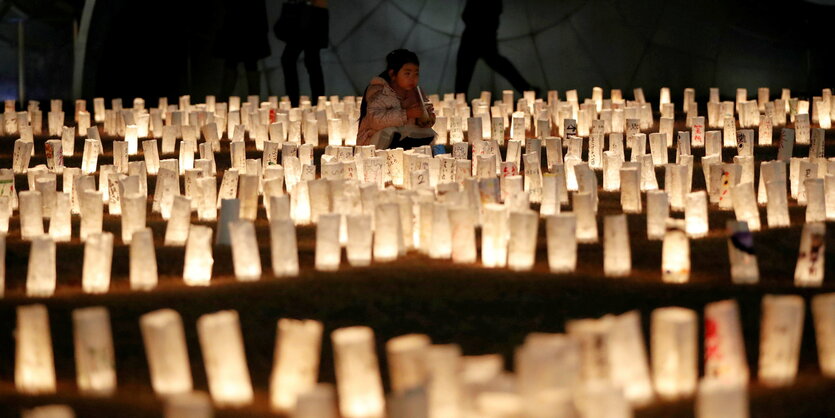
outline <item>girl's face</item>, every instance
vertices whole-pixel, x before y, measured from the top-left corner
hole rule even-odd
[[[389,74],[392,80],[392,84],[396,85],[401,88],[407,90],[412,90],[418,85],[419,79],[419,66],[412,63],[405,63],[396,74],[393,70],[389,70]]]

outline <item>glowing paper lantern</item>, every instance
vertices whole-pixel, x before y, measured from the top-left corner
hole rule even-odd
[[[380,204],[376,207],[375,224],[374,249],[374,257],[375,261],[391,261],[397,258],[399,251],[400,242],[402,242],[402,231],[399,206],[393,203]]]
[[[339,398],[339,409],[342,416],[346,418],[366,418],[383,417],[385,413],[384,397],[378,362],[374,347],[374,337],[373,332],[369,327],[355,326],[335,330],[331,335],[333,345],[337,387]]]
[[[122,241],[126,244],[130,244],[133,232],[144,229],[146,225],[146,197],[141,194],[137,193],[124,196],[121,202],[122,210]]]
[[[252,403],[253,397],[253,392],[244,349],[237,311],[231,310],[202,315],[197,321],[197,329],[210,391],[214,403],[218,406],[240,406]]]
[[[760,218],[752,181],[745,183],[741,183],[735,186],[731,187],[731,193],[734,210],[737,220],[746,222],[752,231],[760,231]]]
[[[192,380],[184,331],[181,317],[177,312],[170,309],[162,309],[145,314],[140,317],[140,325],[153,388],[157,395],[163,396],[192,391]]]
[[[62,192],[56,194],[55,210],[54,211],[49,226],[49,235],[57,242],[65,242],[70,240],[72,231],[71,224],[71,209],[70,194]]]
[[[708,232],[708,221],[707,196],[705,191],[698,191],[696,192],[688,193],[686,197],[685,214],[687,236],[697,238],[706,236]]]
[[[189,235],[189,228],[191,217],[191,202],[190,198],[183,196],[177,195],[173,197],[170,215],[167,223],[164,243],[167,246],[181,246],[185,244]]]
[[[812,309],[817,350],[820,367],[823,374],[828,377],[835,376],[835,293],[828,293],[816,295],[812,297]]]
[[[386,342],[386,353],[392,392],[403,393],[423,387],[427,384],[427,372],[425,364],[431,342],[428,336],[421,334],[410,334],[392,338]]]
[[[296,410],[297,401],[301,395],[315,389],[318,375],[319,361],[323,326],[319,321],[310,320],[279,319],[277,327],[277,336],[274,359],[274,366],[272,372],[270,386],[272,408],[279,412],[288,413]]]
[[[699,384],[696,402],[696,418],[749,418],[747,391],[746,385],[742,382],[730,382],[719,379],[709,377],[705,377]]]
[[[784,386],[792,383],[797,373],[803,325],[805,305],[802,296],[792,295],[764,295],[762,301],[762,317],[760,331],[760,349],[758,373],[759,380],[770,386]]]
[[[482,264],[486,267],[505,267],[507,260],[507,254],[508,220],[507,211],[504,205],[493,203],[484,204],[484,213],[482,221],[481,242],[481,254]]]
[[[669,216],[669,204],[666,191],[658,190],[647,191],[647,238],[650,240],[660,240],[664,238],[666,227],[666,221]]]
[[[697,335],[698,329],[696,313],[689,309],[676,307],[657,308],[652,312],[651,329],[651,345],[653,380],[655,391],[663,398],[667,399],[690,396],[695,390],[698,377],[698,350]]]
[[[518,391],[523,400],[525,412],[530,416],[541,417],[560,416],[567,413],[573,415],[573,403],[569,392],[579,380],[579,345],[577,341],[563,334],[546,334],[536,333],[528,335],[523,345],[516,350],[514,358]],[[567,397],[568,405],[558,399],[562,397]]]
[[[188,392],[171,395],[165,398],[164,417],[167,418],[212,418],[214,415],[211,400],[206,392]]]
[[[475,262],[477,257],[475,239],[475,227],[470,208],[456,208],[449,211],[449,218],[452,231],[452,258],[455,263],[471,263]]]
[[[342,215],[338,214],[321,214],[316,229],[315,266],[317,270],[324,271],[336,271],[339,267],[341,256],[341,247],[339,243],[339,236],[340,224]]]
[[[767,222],[769,228],[782,227],[786,227],[790,225],[790,221],[787,202],[786,187],[786,182],[777,180],[766,183],[766,187],[768,199],[767,206]]]
[[[332,384],[326,383],[320,383],[310,390],[299,394],[295,410],[291,416],[294,418],[339,418],[337,407],[336,396],[336,391]]]
[[[597,223],[591,193],[587,192],[579,192],[573,194],[573,212],[576,217],[576,223],[577,241],[580,243],[596,243],[598,239]]]
[[[628,275],[631,271],[631,253],[626,215],[622,214],[620,215],[612,215],[604,217],[604,242],[603,246],[604,258],[604,272],[607,277],[620,277]]]
[[[55,242],[50,238],[46,236],[39,236],[32,240],[29,258],[26,283],[26,295],[30,297],[46,297],[50,296],[54,293],[56,285],[56,249]]]
[[[277,277],[282,277],[297,276],[299,271],[297,243],[296,236],[296,229],[292,220],[286,219],[276,219],[270,222],[271,256],[273,274]]]
[[[26,394],[54,393],[56,389],[56,380],[48,314],[46,307],[40,304],[22,305],[17,307],[16,350],[15,348],[15,386],[18,392]]]
[[[605,191],[615,191],[620,189],[621,185],[620,172],[623,162],[623,161],[620,155],[613,151],[605,151],[603,159],[603,172],[604,176],[603,181],[603,187]]]
[[[113,234],[109,232],[104,232],[89,236],[85,243],[82,282],[82,286],[85,293],[105,293],[109,290],[111,275],[111,268],[113,256]]]
[[[749,375],[739,314],[738,306],[735,300],[726,300],[707,304],[705,308],[705,378],[714,378],[725,382],[746,383]]]
[[[623,168],[620,170],[621,206],[624,213],[641,213],[642,209],[640,179],[640,173],[638,169],[629,167],[631,168]]]
[[[825,241],[826,225],[823,223],[806,223],[803,227],[798,258],[795,273],[795,284],[799,286],[820,286],[825,276]]]
[[[618,387],[608,382],[599,381],[586,383],[580,388],[576,397],[576,403],[582,417],[628,418],[632,416],[632,412],[629,404],[626,399],[622,390]]]
[[[71,407],[64,405],[48,405],[44,406],[41,406],[27,410],[23,410],[22,414],[22,418],[75,418],[75,413]]]
[[[662,250],[662,278],[664,282],[671,283],[684,283],[688,281],[691,267],[690,256],[690,246],[688,237],[685,231],[685,226],[683,221],[669,219],[667,222],[666,231],[664,235]]]
[[[576,216],[572,213],[565,213],[546,217],[546,233],[548,256],[549,268],[552,273],[565,273],[572,272],[576,269],[577,257]]]
[[[214,259],[212,253],[212,230],[209,226],[191,225],[189,229],[188,240],[186,244],[183,279],[186,284],[192,286],[208,286],[211,278]]]
[[[826,207],[825,202],[824,179],[818,178],[804,180],[804,186],[807,201],[806,216],[805,223],[826,222]]]
[[[509,218],[509,227],[510,231],[508,245],[508,266],[511,270],[518,271],[529,270],[534,266],[538,224],[539,219],[536,213],[532,211],[524,212],[511,212]]]
[[[23,191],[18,194],[19,200],[19,212],[20,218],[21,238],[25,240],[30,240],[44,234],[43,221],[43,211],[42,196],[40,192],[36,191]]]
[[[147,227],[133,233],[129,251],[130,263],[130,284],[132,290],[150,290],[157,286],[158,278],[158,271],[153,239],[153,234],[151,228]]]
[[[103,307],[92,307],[72,310],[77,383],[80,391],[85,394],[102,395],[112,394],[116,389],[115,355],[114,354],[109,315],[107,309]]]
[[[260,254],[255,232],[255,228],[252,222],[247,220],[236,220],[229,223],[231,239],[233,261],[236,278],[240,281],[252,281],[260,279],[261,273],[261,265]]]
[[[460,377],[459,372],[461,365],[461,351],[459,346],[452,344],[444,345],[433,345],[429,347],[426,356],[426,367],[428,375],[428,388],[427,392],[430,417],[446,417],[459,416],[462,400]]]
[[[373,232],[372,227],[372,219],[370,215],[360,214],[355,215],[350,215],[346,216],[348,244],[346,246],[347,257],[348,261],[351,266],[365,266],[369,265],[371,261]]]

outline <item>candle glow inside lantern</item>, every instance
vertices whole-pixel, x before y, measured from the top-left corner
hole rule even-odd
[[[751,182],[741,183],[731,188],[732,201],[736,217],[738,221],[746,221],[751,231],[760,231],[760,217],[753,185],[752,181]]]
[[[619,215],[612,215],[604,217],[604,243],[603,247],[604,255],[604,273],[609,277],[620,277],[628,275],[631,271],[631,252],[629,240],[629,235],[627,227],[627,219],[625,214]]]
[[[669,203],[667,193],[662,190],[653,190],[647,192],[647,238],[650,240],[659,240],[663,239],[666,231],[666,221],[669,216]]]
[[[666,307],[655,309],[652,314],[651,325],[651,345],[653,381],[656,392],[663,398],[668,399],[690,396],[695,390],[698,377],[698,348],[697,335],[698,329],[696,313],[692,310],[678,307]]]
[[[319,366],[323,327],[322,323],[314,320],[299,320],[282,318],[277,323],[277,337],[274,356],[274,366],[272,371],[270,383],[271,405],[274,411],[285,413],[296,412],[297,401],[301,395],[315,389]]]
[[[471,263],[475,262],[477,257],[475,239],[475,227],[472,212],[469,208],[454,208],[449,211],[449,218],[452,231],[452,258],[455,263]]]
[[[755,283],[759,281],[759,273],[753,238],[746,222],[742,221],[738,221],[728,220],[727,224],[729,256],[731,268],[731,277],[733,282],[738,284]]]
[[[299,271],[297,243],[295,226],[292,220],[288,219],[275,219],[270,222],[271,255],[273,274],[277,277],[288,277],[297,276]]]
[[[233,262],[236,278],[240,281],[252,281],[260,279],[261,273],[261,265],[260,254],[255,233],[255,228],[252,222],[247,220],[236,220],[229,223],[230,234],[231,238]]]
[[[787,201],[786,188],[786,181],[775,180],[766,183],[767,197],[767,222],[769,228],[782,227],[786,227],[790,226],[790,221]]]
[[[818,357],[821,371],[824,376],[830,377],[835,376],[835,293],[828,293],[812,296],[812,311],[814,322],[814,327]]]
[[[705,378],[713,378],[728,382],[747,383],[749,374],[746,358],[738,307],[736,300],[725,300],[707,304],[704,311],[705,319]]]
[[[317,270],[324,271],[333,271],[338,270],[341,257],[341,247],[339,241],[339,236],[340,224],[342,215],[338,214],[321,214],[316,229],[315,266]]]
[[[806,223],[803,227],[798,258],[795,271],[795,284],[799,286],[820,286],[824,279],[825,275],[825,240],[826,227],[825,223]]]
[[[19,202],[19,210],[20,220],[21,238],[25,240],[29,240],[44,234],[43,221],[43,206],[41,193],[37,191],[22,191],[18,194]]]
[[[211,395],[215,405],[236,407],[251,404],[253,399],[253,392],[245,354],[239,319],[237,311],[231,310],[202,315],[197,321],[197,330]]]
[[[686,232],[689,237],[698,238],[706,236],[708,232],[708,212],[707,195],[705,191],[689,192],[686,197],[685,213],[686,227]]]
[[[510,230],[508,246],[508,266],[511,270],[518,271],[523,271],[530,270],[533,266],[535,259],[535,255],[538,224],[539,218],[535,212],[531,211],[524,212],[511,212],[509,218],[509,226]]]
[[[591,192],[578,192],[573,194],[573,212],[576,217],[576,223],[577,241],[580,243],[596,243],[598,240],[598,235],[597,224]]]
[[[177,312],[170,309],[162,309],[145,314],[140,317],[140,325],[151,378],[152,387],[158,396],[165,396],[192,391],[192,379],[184,331],[181,317]]]
[[[39,236],[32,240],[29,258],[26,283],[26,295],[30,297],[46,297],[50,296],[54,293],[56,285],[56,246],[54,241],[47,236]]]
[[[214,259],[212,253],[212,230],[209,226],[195,225],[191,225],[189,229],[188,240],[186,244],[183,279],[186,284],[192,286],[208,286],[211,278]]]
[[[481,242],[481,256],[482,264],[486,267],[505,267],[507,260],[507,250],[508,222],[507,211],[504,205],[493,203],[484,204],[484,212],[482,221]]]
[[[402,231],[399,205],[395,203],[387,203],[376,206],[374,244],[374,257],[375,261],[391,261],[397,258],[399,251],[399,247],[402,240]]]
[[[97,395],[111,395],[116,389],[115,358],[108,309],[103,307],[91,307],[74,310],[72,314],[73,320],[74,345],[78,387],[82,393]]]
[[[546,217],[546,233],[548,256],[549,268],[552,273],[567,273],[575,271],[577,260],[576,217],[573,213],[563,213]]]
[[[620,200],[622,209],[624,213],[641,213],[642,209],[640,182],[640,174],[639,169],[632,167],[628,168],[622,168],[620,171],[620,178],[621,196]]]
[[[782,386],[791,384],[794,380],[797,373],[801,339],[802,335],[805,305],[802,297],[797,295],[764,295],[762,301],[762,317],[760,331],[760,349],[758,375],[760,381],[770,386]]]
[[[157,286],[158,278],[158,271],[152,231],[150,226],[133,233],[129,251],[130,263],[130,282],[132,290],[150,290]]]
[[[18,392],[28,394],[55,393],[56,388],[56,380],[53,356],[53,352],[47,308],[41,304],[17,306],[17,320],[15,358],[15,386]]]
[[[370,328],[361,326],[336,329],[331,335],[333,345],[337,387],[339,398],[339,409],[342,416],[346,418],[382,418],[385,414],[384,397],[378,362],[374,347],[374,334]]]
[[[371,215],[364,214],[346,215],[348,243],[346,247],[347,258],[350,265],[355,266],[366,266],[371,263],[373,235]]]
[[[662,277],[664,282],[671,283],[686,283],[689,279],[690,270],[691,268],[689,239],[685,231],[684,221],[678,220],[668,219],[662,247]]]
[[[106,293],[109,289],[110,284],[113,249],[113,234],[109,232],[103,232],[89,236],[85,243],[82,282],[82,286],[85,293]]]

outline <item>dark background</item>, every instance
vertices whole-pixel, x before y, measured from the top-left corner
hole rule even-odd
[[[708,87],[720,87],[724,97],[733,97],[736,87],[746,87],[752,97],[758,87],[770,87],[774,96],[782,87],[791,88],[794,95],[811,96],[834,84],[831,23],[835,7],[803,1],[774,4],[747,0],[725,1],[518,0],[505,2],[499,33],[500,49],[533,85],[558,90],[579,89],[581,97],[590,95],[592,86],[623,89],[628,98],[633,87],[643,87],[649,100],[655,99],[661,86],[671,87],[674,99],[687,87],[696,87],[698,98],[706,97]],[[154,106],[156,97],[191,93],[197,102],[209,94],[219,94],[222,64],[211,52],[223,18],[216,0],[98,0],[95,5],[87,46],[82,97],[146,97]],[[449,92],[453,91],[455,59],[463,25],[460,16],[465,0],[330,0],[330,46],[322,52],[327,94],[346,95],[360,94],[369,79],[383,68],[383,56],[393,48],[404,47],[418,51],[422,62],[422,84],[427,92]],[[18,97],[18,21],[23,19],[25,30],[26,99],[72,98],[73,45],[74,27],[80,20],[84,0],[8,0],[0,2],[0,97]],[[267,33],[273,54],[259,63],[262,74],[262,96],[285,94],[280,59],[284,44]],[[479,62],[469,94],[488,89],[496,94],[510,85]],[[282,1],[267,0],[267,19],[271,27],[278,17]],[[299,63],[302,95],[310,92],[301,58]],[[236,93],[243,94],[243,74]]]

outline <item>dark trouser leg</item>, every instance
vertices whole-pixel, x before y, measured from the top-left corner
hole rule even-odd
[[[325,95],[324,77],[320,57],[320,49],[313,47],[309,47],[304,50],[304,62],[309,75],[311,90],[311,101],[313,105],[317,104],[318,97]]]
[[[252,60],[250,61],[245,61],[244,66],[246,71],[246,75],[248,87],[248,95],[260,95],[260,74],[257,69],[257,60]]]
[[[237,68],[238,62],[228,59],[224,63],[223,75],[222,79],[221,90],[221,97],[224,101],[231,95],[234,89],[237,79]]]
[[[467,93],[477,61],[479,57],[481,49],[478,43],[478,34],[469,33],[465,30],[460,43],[457,58],[455,85],[455,93]]]
[[[297,60],[303,49],[301,45],[297,44],[287,43],[281,57],[281,61],[284,74],[285,87],[286,93],[289,97],[293,106],[298,106],[299,96],[299,88],[298,73],[296,64]]]
[[[524,78],[510,61],[505,57],[499,54],[497,44],[491,44],[495,46],[487,50],[484,51],[483,57],[488,66],[497,73],[505,78],[513,87],[515,89],[520,92],[530,89],[530,85]]]

